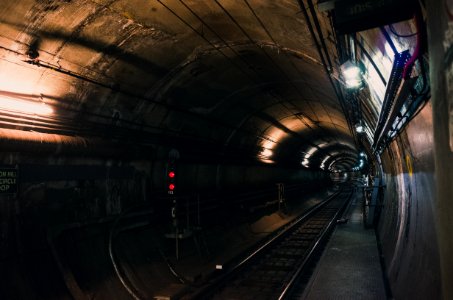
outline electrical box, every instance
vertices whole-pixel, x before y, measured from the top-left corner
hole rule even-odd
[[[338,0],[333,2],[333,20],[334,26],[338,34],[345,34],[357,32],[394,23],[413,18],[416,5],[418,5],[415,0]]]

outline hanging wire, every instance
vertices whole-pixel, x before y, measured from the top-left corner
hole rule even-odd
[[[282,74],[289,82],[299,96],[303,99],[303,96],[297,86],[293,82],[289,76],[265,50],[260,47],[259,48],[272,64],[274,64],[277,68]],[[233,16],[229,12],[226,8],[219,3],[218,0],[214,0],[217,4],[224,12],[230,19],[240,30],[252,43],[256,43],[251,37]],[[276,41],[271,34],[254,10],[250,5],[247,0],[243,0],[260,25],[275,45],[278,45]],[[314,123],[322,132],[327,132],[327,129],[326,129],[315,122]],[[287,56],[286,52],[285,55],[298,73],[300,74],[300,71]],[[312,107],[310,103],[309,106],[311,110],[312,110],[313,114],[317,116]],[[336,124],[332,121],[332,123],[338,131]],[[330,58],[328,58],[328,62],[331,67]],[[327,112],[323,104],[321,104],[325,111]],[[332,120],[330,115],[327,113],[330,119]],[[340,141],[335,137],[338,143]],[[306,116],[305,116],[307,119],[312,120]],[[284,105],[289,111],[290,109]],[[325,154],[329,157],[331,155]],[[324,152],[321,148],[320,151]]]
[[[240,54],[233,48],[208,24],[186,4],[183,0],[178,1],[184,6],[201,22],[203,26],[207,28],[229,48],[242,60],[245,61]],[[233,16],[220,3],[216,1],[216,3],[222,10],[230,19],[241,31],[247,38],[252,44],[258,45]],[[298,94],[302,97],[302,94],[289,77],[281,68],[269,54],[262,48],[258,47],[263,53],[276,67],[288,81]],[[208,43],[212,45],[212,43],[203,35],[202,35],[191,25],[173,10],[159,0],[156,0],[160,3],[176,17],[191,29]],[[274,43],[274,45],[277,45],[275,41],[267,29],[256,14],[251,7],[249,7],[257,19],[258,21]],[[315,122],[313,122],[317,127],[324,131],[327,130]],[[259,78],[262,78],[260,73],[253,68],[251,69],[257,74]],[[218,47],[212,46],[219,51]],[[232,60],[228,56],[227,59]],[[306,115],[305,118],[310,119]],[[310,126],[306,126],[308,127],[313,130]],[[244,62],[249,65],[247,61]],[[242,69],[239,67],[240,71]],[[317,145],[313,145],[314,147]]]
[[[391,48],[393,52],[394,55],[397,55],[399,52],[396,47],[393,41],[388,33],[385,29],[385,27],[381,26],[380,29],[381,32],[384,36],[388,44]]]
[[[317,29],[317,37],[316,35],[307,10],[305,3],[301,0],[297,0],[298,3],[305,18],[306,23],[318,52],[323,63],[324,68],[332,87],[339,101],[344,114],[347,120],[348,126],[351,133],[353,132],[353,126],[352,122],[351,117],[348,112],[346,105],[346,100],[338,83],[333,81],[331,73],[332,69],[332,66],[328,50],[323,37],[322,31],[319,25],[319,21],[316,12],[315,13],[313,2],[309,0],[308,3],[309,8],[312,15],[313,22],[314,22]]]
[[[388,26],[392,34],[393,34],[398,37],[402,38],[406,38],[415,37],[417,34],[417,32],[408,34],[402,34],[398,33],[394,27],[394,26],[395,25],[391,24]]]
[[[291,79],[288,75],[271,56],[263,48],[259,47],[258,47],[264,55],[288,81],[289,83],[300,96],[303,97],[303,96],[298,88],[296,87]],[[215,0],[215,2],[220,8],[239,29],[244,35],[251,43],[256,45],[256,42],[250,35],[222,4],[217,0]]]
[[[206,121],[218,124],[224,127],[231,128],[235,128],[235,127],[210,117],[177,107],[171,104],[158,102],[156,101],[132,92],[121,89],[118,85],[105,83],[78,73],[67,70],[58,65],[55,65],[41,61],[25,59],[24,62],[35,66],[50,69],[53,71],[88,82],[119,93],[135,98],[142,99],[148,102],[163,106],[171,110],[184,113],[195,116]],[[99,128],[109,124],[91,122],[92,127],[86,133],[78,127],[80,126],[76,124],[64,126],[72,129],[64,129],[56,126],[49,121],[41,123],[49,126],[37,126],[29,123],[33,123],[36,123],[34,116],[33,120],[28,123],[10,122],[6,122],[5,125],[14,126],[23,126],[29,130],[36,129],[48,133],[53,133],[68,134],[72,135],[84,133],[93,136],[92,128]],[[138,127],[145,130],[151,127],[134,121],[128,121],[122,119],[121,122],[124,126],[126,123],[132,127]],[[72,112],[82,113],[86,116],[93,116],[108,120],[112,120],[110,116],[97,115],[89,111],[74,111]],[[55,122],[60,121],[66,121],[69,125],[73,120],[59,116],[58,119],[54,119]],[[16,55],[25,56],[23,53],[11,50],[4,47],[0,46],[1,49],[11,52]],[[237,129],[248,134],[256,134],[245,129]],[[71,110],[65,107],[64,111],[69,111]],[[265,139],[263,136],[257,136],[258,138]],[[219,48],[212,44],[213,48]],[[63,126],[67,124],[59,124]],[[230,61],[234,64],[236,62]],[[23,119],[19,121],[25,121]]]
[[[261,27],[266,33],[271,40],[275,45],[279,45],[278,44],[270,32],[256,13],[252,6],[251,6],[247,0],[243,0],[260,25]],[[283,52],[288,61],[289,61],[291,65],[300,76],[304,76],[300,70],[294,63],[290,58],[286,52]],[[331,122],[338,131],[337,125],[333,122],[333,121],[330,115],[326,109],[324,104],[321,101],[321,105],[328,116]],[[317,115],[312,106],[310,102],[308,102],[308,105],[310,109],[315,116],[317,116]],[[315,125],[323,131],[324,131],[324,128],[319,125],[316,122]],[[290,110],[287,106],[283,104],[284,107],[290,111]],[[312,120],[305,115],[304,116],[304,117],[310,120],[311,121]],[[307,126],[306,122],[300,121],[303,123]],[[337,138],[335,138],[338,142],[339,142]],[[311,87],[309,88],[313,90]],[[297,87],[293,87],[296,88],[297,90]],[[306,81],[303,82],[306,83]],[[319,121],[319,116],[318,119]]]

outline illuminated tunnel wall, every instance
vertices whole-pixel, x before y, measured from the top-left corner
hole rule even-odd
[[[439,253],[438,238],[436,234],[436,184],[435,177],[433,122],[431,102],[427,101],[421,105],[422,108],[414,113],[414,118],[387,143],[385,149],[377,152],[381,166],[376,165],[372,179],[379,179],[380,175],[379,169],[382,168],[383,196],[377,206],[379,217],[376,221],[376,230],[381,248],[383,265],[388,276],[389,285],[395,299],[418,299],[429,298],[438,299],[442,297],[441,267]],[[361,102],[362,121],[365,126],[364,133],[358,136],[364,144],[371,148],[374,135],[373,130],[376,126],[388,83],[396,54],[407,49],[414,49],[418,40],[413,33],[418,31],[414,22],[401,22],[391,27],[378,28],[357,34],[356,41],[361,44],[357,51],[362,63],[367,68],[364,76],[369,88],[369,96],[358,95]],[[418,64],[416,70],[419,79],[424,77]],[[427,85],[422,83],[416,86],[417,92]],[[427,64],[429,56],[425,55],[421,59]],[[374,66],[369,59],[373,58]],[[369,55],[364,55],[365,50]],[[398,128],[399,124],[392,127]],[[424,39],[422,43],[428,43]]]

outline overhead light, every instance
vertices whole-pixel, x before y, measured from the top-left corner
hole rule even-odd
[[[352,89],[360,87],[362,84],[363,79],[362,77],[362,73],[361,69],[350,61],[348,61],[343,64],[342,64],[340,68],[346,87]]]
[[[360,133],[364,132],[364,127],[360,124],[356,124],[355,128],[357,133]]]
[[[272,150],[264,148],[261,152],[260,155],[268,158],[272,156],[273,154]]]
[[[347,88],[351,88],[352,89],[360,87],[362,83],[362,80],[358,79],[349,79],[345,81],[346,85]]]
[[[262,149],[258,154],[258,158],[261,162],[268,163],[274,163],[274,162],[271,158],[273,155],[273,151],[271,149],[263,148]]]
[[[366,157],[366,155],[363,151],[362,153],[361,151],[360,156],[365,157]]]
[[[348,79],[358,78],[361,74],[360,68],[354,65],[350,62],[347,62],[342,70],[342,73],[345,78]]]
[[[50,115],[55,111],[51,107],[44,103],[30,100],[17,99],[3,96],[0,99],[0,110],[29,114],[38,115]]]

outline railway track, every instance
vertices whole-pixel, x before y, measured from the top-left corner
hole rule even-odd
[[[239,299],[243,300],[250,299],[288,299],[294,289],[300,292],[301,287],[296,287],[300,278],[304,273],[310,259],[314,255],[335,225],[337,220],[346,207],[352,194],[352,189],[346,187],[318,205],[302,216],[298,218],[257,249],[226,270],[219,276],[199,290],[191,295],[187,295],[186,299],[214,299],[218,300],[229,299]]]

